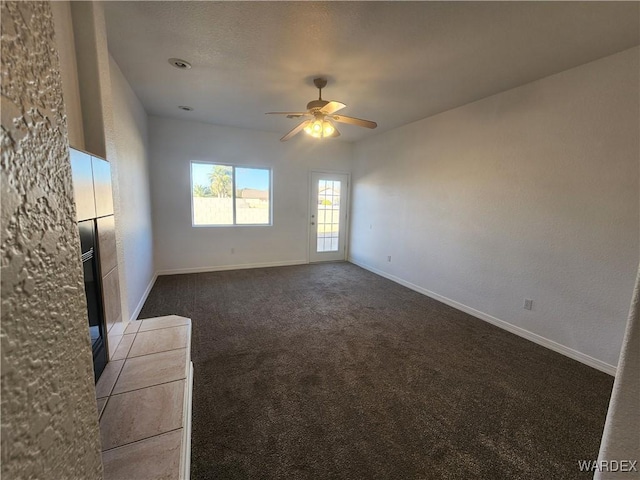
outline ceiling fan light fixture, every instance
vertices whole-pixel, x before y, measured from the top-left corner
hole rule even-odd
[[[340,133],[329,119],[335,122],[349,124],[367,128],[376,128],[377,124],[371,121],[342,115],[336,115],[334,114],[347,106],[340,102],[322,100],[321,91],[326,85],[327,81],[323,78],[317,78],[313,80],[315,85],[320,91],[318,100],[314,100],[308,103],[306,112],[266,112],[270,115],[285,115],[289,118],[295,118],[306,117],[308,118],[297,125],[279,140],[283,142],[288,140],[297,134],[302,131],[314,138],[340,137]]]
[[[305,133],[306,133],[315,138],[322,138],[322,134],[323,130],[322,121],[321,119],[317,119],[314,121],[309,123],[304,129]]]
[[[335,131],[334,127],[330,122],[325,120],[323,123],[323,137],[328,137],[332,136]]]
[[[307,124],[304,128],[304,132],[311,136],[315,138],[322,138],[334,136],[333,135],[335,131],[335,127],[327,120],[323,118],[319,118],[314,121]]]

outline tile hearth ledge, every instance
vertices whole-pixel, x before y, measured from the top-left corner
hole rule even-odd
[[[190,355],[191,322],[189,318],[172,315],[129,322],[112,356],[96,386],[96,394],[103,452],[104,480],[188,480],[190,465],[191,401],[193,378],[193,369]]]

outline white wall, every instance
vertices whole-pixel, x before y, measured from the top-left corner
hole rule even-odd
[[[57,40],[60,51],[62,76],[63,86],[67,83],[66,92],[71,90],[72,102],[68,115],[73,118],[77,137],[83,134],[84,150],[108,160],[111,164],[122,315],[124,322],[136,317],[154,277],[150,197],[149,193],[147,123],[146,113],[114,60],[109,56],[103,5],[95,2],[64,2],[54,6]]]
[[[72,17],[74,46],[77,70],[75,74],[78,81],[84,144],[84,150],[109,161],[106,143],[107,117],[110,111],[110,105],[108,95],[108,57],[106,31],[103,5],[97,2],[85,1],[74,1],[69,5]]]
[[[279,134],[149,116],[150,149],[150,167],[156,268],[161,273],[217,269],[227,267],[303,263],[307,261],[308,249],[308,233],[309,171],[313,169],[350,171],[351,145],[340,141],[315,142],[301,135],[285,143],[279,141]],[[272,167],[273,171],[273,226],[217,227],[191,227],[191,212],[190,161],[219,162],[240,165]]]
[[[82,111],[80,101],[80,93],[78,81],[75,44],[70,2],[61,0],[51,2],[51,10],[53,15],[57,50],[60,64],[60,70],[65,108],[69,145],[75,149],[85,150]]]
[[[506,327],[604,370],[612,371],[618,357],[639,257],[639,67],[637,47],[356,143],[354,148],[351,259],[473,313]],[[533,298],[533,311],[523,310],[523,298]]]
[[[123,319],[135,319],[150,288],[154,277],[152,227],[149,182],[147,116],[145,110],[126,80],[116,62],[110,57],[110,76],[113,119],[113,142],[117,159],[118,209],[117,222],[119,239],[121,246],[120,276],[125,279],[123,293]]]

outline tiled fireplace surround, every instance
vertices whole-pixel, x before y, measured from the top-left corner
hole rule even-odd
[[[125,479],[184,480],[189,479],[192,370],[190,354],[191,320],[177,315],[134,321],[123,327],[122,335],[110,336],[111,344],[110,360],[96,386],[96,392],[101,434],[105,480]]]

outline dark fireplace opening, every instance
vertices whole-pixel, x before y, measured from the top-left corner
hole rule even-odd
[[[94,376],[96,383],[105,367],[107,362],[107,353],[103,310],[100,280],[96,251],[96,230],[95,219],[83,221],[78,223],[80,236],[84,277],[85,292],[87,304],[89,328],[93,355]]]

